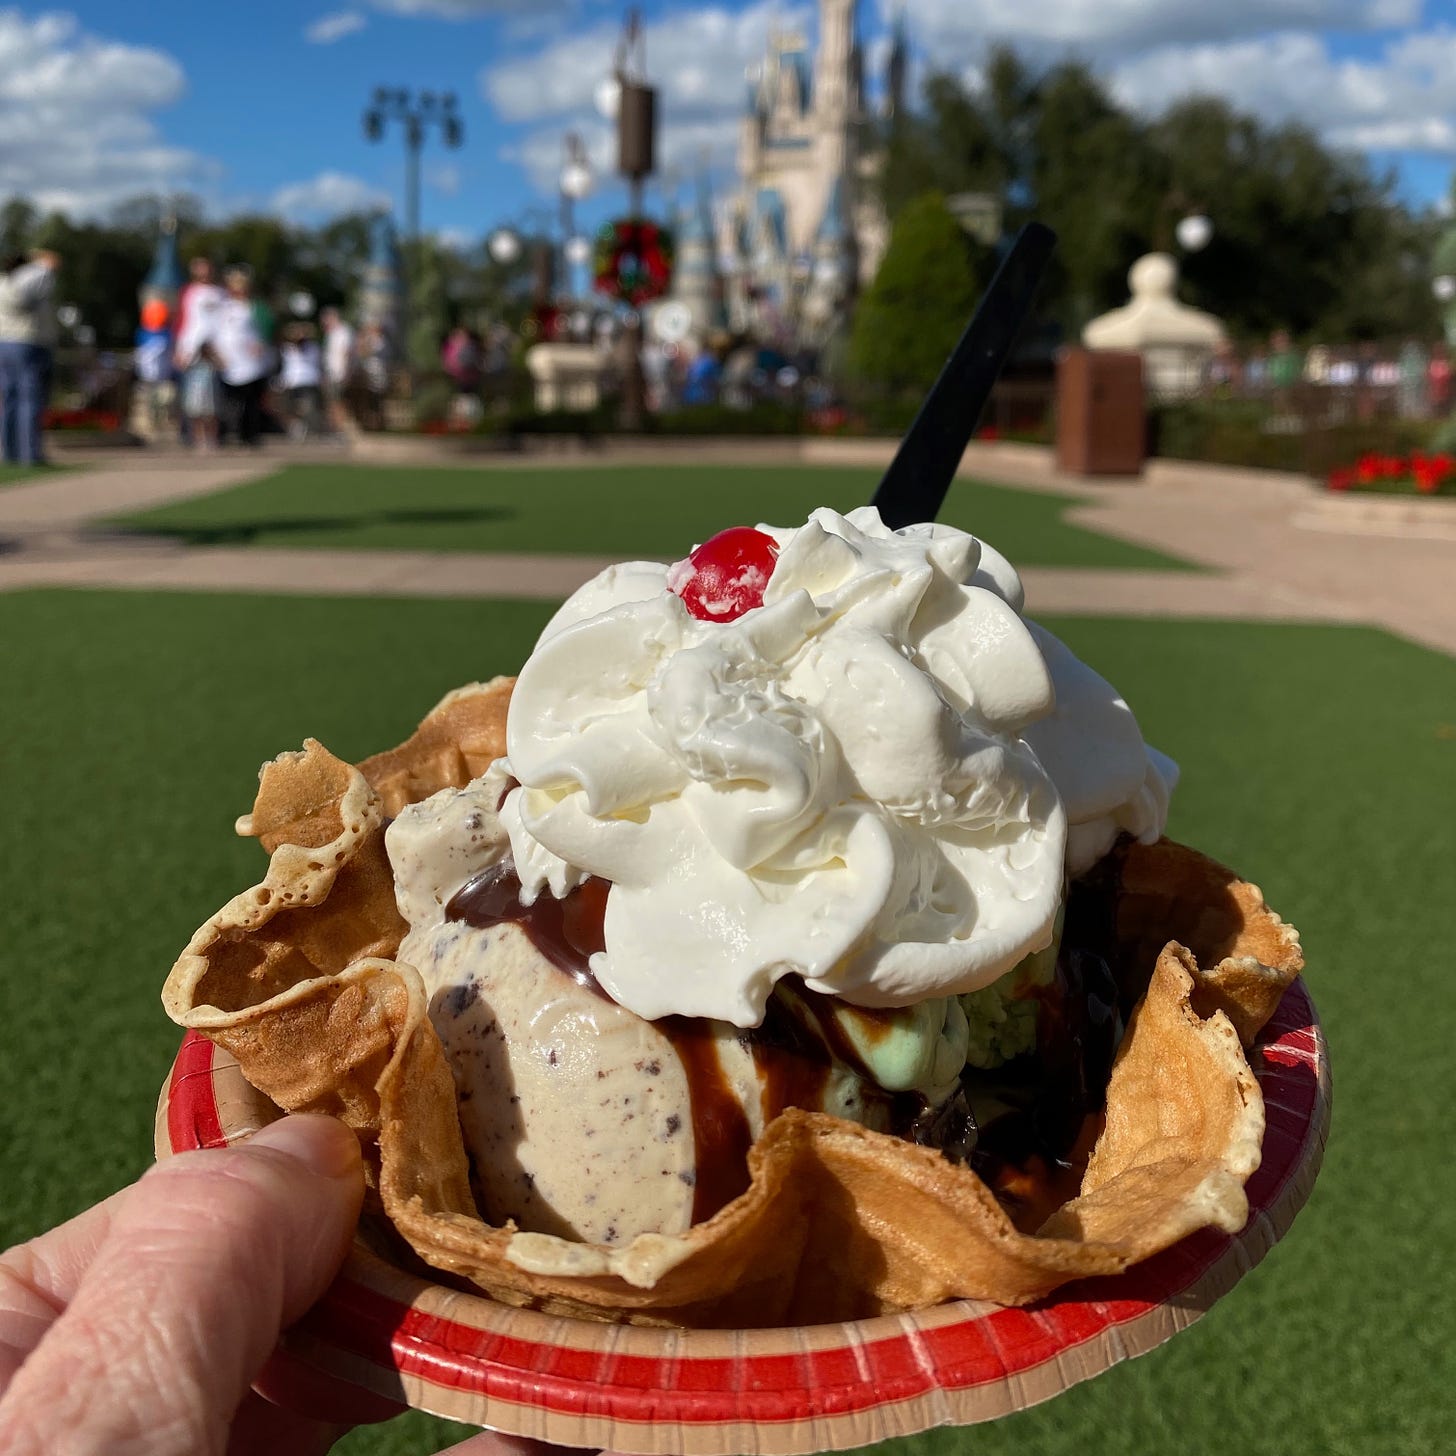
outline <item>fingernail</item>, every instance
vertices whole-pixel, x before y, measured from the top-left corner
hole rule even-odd
[[[354,1134],[335,1118],[318,1115],[292,1115],[267,1125],[249,1138],[249,1145],[271,1148],[295,1159],[322,1177],[339,1178],[356,1171],[360,1161],[359,1147]]]

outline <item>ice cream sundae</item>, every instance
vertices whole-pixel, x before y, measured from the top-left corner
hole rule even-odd
[[[891,531],[868,509],[722,533],[674,566],[629,562],[591,580],[551,620],[517,678],[452,693],[405,746],[351,768],[314,743],[267,766],[248,831],[272,853],[269,876],[198,931],[163,993],[171,1014],[219,1040],[277,1103],[344,1114],[373,1153],[382,1208],[419,1257],[502,1298],[602,1318],[709,1324],[804,1322],[972,1296],[1016,1304],[1080,1275],[1115,1271],[1207,1223],[1236,1229],[1247,1213],[1241,1185],[1258,1163],[1263,1106],[1243,1052],[1300,966],[1297,937],[1231,872],[1161,838],[1177,768],[1151,748],[1117,691],[1023,613],[1022,585],[1008,561],[972,535],[936,524]]]

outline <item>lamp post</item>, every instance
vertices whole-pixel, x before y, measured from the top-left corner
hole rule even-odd
[[[371,104],[364,114],[363,125],[366,138],[371,141],[381,141],[390,121],[399,121],[403,128],[406,146],[406,237],[411,242],[417,241],[419,231],[420,193],[419,158],[427,131],[437,125],[447,148],[458,148],[463,142],[463,124],[457,112],[457,99],[452,91],[439,94],[426,90],[414,98],[408,88],[379,87],[375,90]]]
[[[585,198],[591,190],[594,180],[584,145],[579,134],[570,131],[564,139],[564,159],[558,182],[559,188],[562,261],[561,278],[563,287],[569,297],[575,297],[571,268],[582,260],[581,249],[576,247],[575,204]]]
[[[634,7],[628,13],[615,60],[612,86],[602,87],[600,101],[615,101],[618,148],[618,171],[629,181],[630,215],[634,228],[642,219],[644,180],[653,172],[656,119],[656,90],[646,83],[645,39],[640,12]],[[642,370],[643,325],[640,311],[633,306],[628,314],[624,331],[622,425],[628,431],[640,430],[645,422],[645,382]]]
[[[520,259],[529,242],[531,248],[532,282],[532,308],[539,321],[551,306],[555,283],[556,265],[555,249],[551,241],[552,217],[548,209],[532,207],[522,212],[517,221],[499,226],[488,235],[486,245],[490,258],[503,267],[509,267]]]

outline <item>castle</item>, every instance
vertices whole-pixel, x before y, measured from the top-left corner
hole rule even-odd
[[[888,239],[888,226],[873,183],[883,157],[873,143],[864,85],[864,62],[857,17],[858,0],[819,0],[819,48],[812,58],[803,35],[773,34],[764,63],[751,74],[738,148],[738,191],[711,222],[700,211],[692,221],[692,242],[711,225],[717,264],[723,272],[721,307],[729,328],[799,347],[817,347],[830,335],[853,295],[874,276]],[[906,58],[904,28],[897,22],[884,78],[884,106],[890,110],[902,105]]]

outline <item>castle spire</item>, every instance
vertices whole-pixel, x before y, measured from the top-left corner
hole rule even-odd
[[[909,56],[908,38],[904,6],[902,2],[897,6],[892,24],[892,42],[886,69],[885,113],[892,118],[903,114],[905,82]]]
[[[850,114],[853,59],[857,26],[857,0],[819,0],[819,44],[814,87],[815,104],[822,123],[829,126],[841,124]]]

